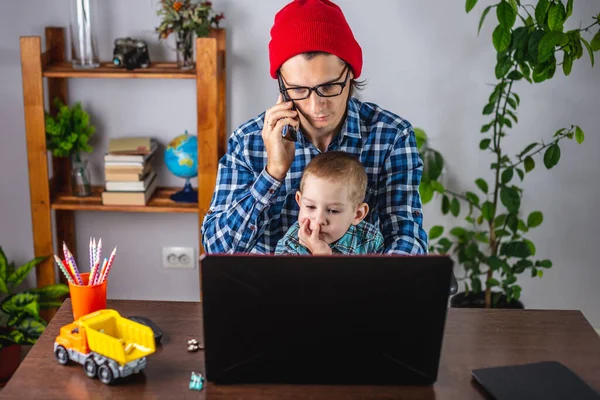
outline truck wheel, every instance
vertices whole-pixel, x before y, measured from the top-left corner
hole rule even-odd
[[[87,376],[91,378],[95,378],[97,371],[98,368],[96,364],[92,358],[90,357],[85,361],[84,365],[84,369]]]
[[[68,353],[66,349],[62,346],[58,346],[55,351],[55,356],[57,360],[60,364],[65,365],[68,363],[69,359]]]
[[[109,385],[114,382],[114,377],[112,371],[108,365],[104,364],[98,368],[98,377],[101,382],[105,384]]]

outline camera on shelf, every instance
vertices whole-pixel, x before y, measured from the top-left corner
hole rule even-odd
[[[118,38],[114,40],[113,64],[118,67],[123,67],[129,70],[137,68],[146,68],[150,66],[150,60],[146,42],[141,40],[128,37],[126,38]]]

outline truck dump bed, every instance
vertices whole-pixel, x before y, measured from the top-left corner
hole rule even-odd
[[[100,310],[80,318],[79,322],[85,328],[87,335],[89,348],[93,351],[99,354],[112,359],[122,365],[151,354],[155,352],[155,341],[152,329],[146,326],[123,317],[115,310]]]

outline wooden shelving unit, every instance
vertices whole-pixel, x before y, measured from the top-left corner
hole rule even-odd
[[[92,196],[83,198],[67,193],[57,193],[51,203],[51,208],[55,210],[86,211],[101,211],[134,212],[161,213],[198,213],[198,204],[184,203],[175,203],[169,197],[182,188],[157,188],[147,205],[143,206],[125,206],[103,205],[101,199],[102,186],[94,186],[92,189]]]
[[[74,69],[69,62],[57,62],[45,66],[43,72],[43,76],[49,78],[124,78],[128,79],[135,78],[158,79],[196,79],[196,69],[184,70],[180,69],[173,63],[154,63],[148,68],[133,70],[129,71],[125,69],[116,67],[111,63],[101,63],[100,67],[92,69]]]
[[[76,248],[74,216],[75,211],[163,213],[185,213],[196,214],[200,225],[209,206],[216,180],[218,162],[226,149],[225,117],[226,113],[225,87],[226,33],[224,29],[213,29],[208,38],[196,38],[196,68],[191,70],[181,70],[173,63],[154,62],[149,68],[130,71],[117,68],[106,62],[96,69],[74,69],[66,60],[64,27],[47,27],[45,31],[46,51],[41,50],[41,36],[25,36],[20,38],[23,93],[33,236],[35,256],[47,256],[54,252],[52,231],[55,230],[58,240],[65,241],[73,253]],[[49,101],[57,97],[67,104],[67,81],[73,78],[133,79],[195,79],[197,99],[198,172],[198,204],[179,204],[168,199],[176,188],[159,188],[146,206],[103,206],[100,199],[101,187],[95,187],[92,197],[82,198],[72,196],[69,182],[70,164],[67,159],[52,157],[53,178],[49,179],[45,132],[44,103],[45,94]],[[55,283],[57,277],[52,256],[37,267],[37,287]],[[51,211],[56,213],[56,226],[52,226]],[[201,238],[199,232],[199,250],[203,253]],[[46,94],[44,88],[44,78],[47,85]],[[56,113],[52,106],[49,111]]]

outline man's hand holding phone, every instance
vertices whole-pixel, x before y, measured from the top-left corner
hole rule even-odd
[[[298,112],[294,109],[292,101],[284,102],[281,94],[280,94],[276,105],[266,111],[262,133],[262,137],[264,142],[267,154],[267,172],[274,178],[280,181],[284,179],[294,159],[295,151],[295,142],[285,139],[282,135],[283,128],[287,125],[290,125],[296,129],[299,127]]]

